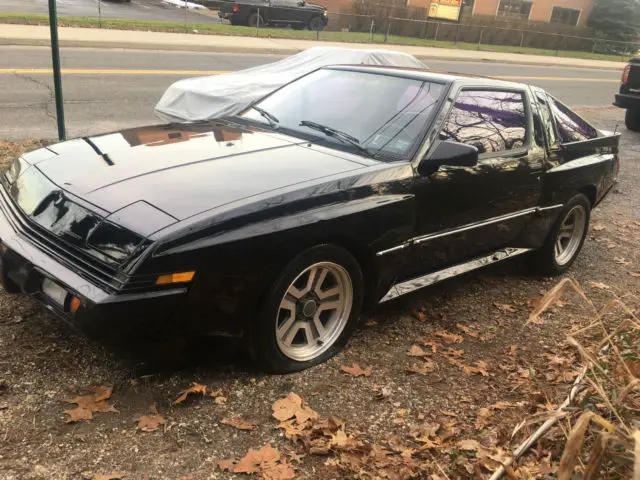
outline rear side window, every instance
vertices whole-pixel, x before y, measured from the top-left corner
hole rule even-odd
[[[526,145],[527,133],[527,119],[525,107],[524,94],[520,92],[469,90],[465,90],[460,93],[442,131],[443,136],[458,142],[476,147],[480,154],[504,152],[521,148]]]
[[[550,106],[556,121],[556,124],[561,143],[567,143],[584,141],[598,137],[597,131],[582,118],[563,104],[551,96],[548,96]]]
[[[544,92],[536,90],[535,93],[535,97],[540,115],[543,129],[544,129],[550,147],[552,147],[558,143],[556,134],[553,123],[554,121],[549,107],[549,103]]]

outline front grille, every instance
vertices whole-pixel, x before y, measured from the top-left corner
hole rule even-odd
[[[95,257],[61,240],[58,236],[54,235],[28,219],[17,207],[9,196],[4,188],[0,187],[0,208],[15,230],[19,232],[30,240],[40,249],[64,265],[100,288],[111,293],[144,289],[153,284],[153,278],[147,278],[142,276],[130,277],[120,272],[115,268],[99,260]]]

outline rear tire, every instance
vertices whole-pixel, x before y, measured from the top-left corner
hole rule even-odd
[[[626,128],[631,131],[640,132],[640,108],[626,110],[625,119]]]
[[[252,27],[261,26],[259,27],[265,26],[265,22],[263,17],[256,12],[250,14],[247,20],[247,22],[248,26]]]
[[[542,248],[531,256],[531,266],[539,273],[550,276],[556,276],[565,273],[578,257],[588,233],[591,209],[591,201],[583,194],[577,194],[565,205]]]
[[[341,351],[356,327],[362,305],[364,285],[362,272],[358,263],[348,251],[333,245],[319,245],[300,254],[285,267],[266,297],[255,320],[248,332],[248,346],[253,359],[260,368],[271,373],[288,373],[303,370],[326,361]]]
[[[324,27],[324,22],[320,17],[316,16],[309,21],[309,22],[308,26],[309,30],[316,31],[322,31]]]

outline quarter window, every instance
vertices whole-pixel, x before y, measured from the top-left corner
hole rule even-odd
[[[587,122],[566,106],[549,95],[549,103],[553,114],[555,118],[561,144],[567,143],[584,141],[598,137],[597,130],[587,123]]]
[[[557,138],[553,124],[554,121],[549,107],[549,103],[543,91],[536,91],[535,97],[536,99],[541,118],[542,126],[546,133],[546,137],[549,143],[551,148],[557,144]]]
[[[523,92],[517,92],[467,90],[460,93],[441,134],[447,138],[476,147],[480,154],[503,152],[525,147],[527,135],[527,119]]]

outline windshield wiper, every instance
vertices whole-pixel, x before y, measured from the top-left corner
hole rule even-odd
[[[268,121],[271,127],[277,127],[279,124],[279,119],[269,112],[265,110],[260,107],[253,105],[251,105],[250,108],[255,110],[264,118]]]
[[[301,126],[317,130],[323,133],[327,136],[339,139],[355,147],[369,157],[373,158],[373,154],[359,143],[361,142],[356,138],[346,133],[330,127],[310,121],[303,120],[298,124]]]

